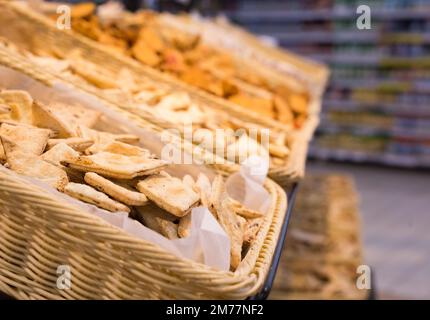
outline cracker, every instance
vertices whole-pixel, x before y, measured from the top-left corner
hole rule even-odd
[[[244,229],[240,218],[233,212],[228,209],[228,204],[226,204],[224,199],[220,205],[215,205],[218,215],[218,220],[223,228],[226,232],[230,239],[231,246],[230,257],[230,266],[232,270],[235,270],[241,262],[242,254],[242,249],[244,233]]]
[[[35,155],[24,151],[16,144],[7,138],[2,136],[0,136],[9,168],[18,173],[27,176],[36,178],[50,185],[59,190],[63,190],[64,186],[69,182],[65,171],[52,164],[41,159]]]
[[[225,185],[222,176],[218,175],[214,180],[212,186],[211,205],[212,203],[211,209],[222,227],[229,237],[231,246],[230,251],[230,265],[232,270],[235,270],[241,261],[241,257],[243,240],[244,230],[239,217],[228,208],[228,204],[225,197]]]
[[[236,200],[230,197],[227,197],[227,203],[229,208],[238,215],[248,219],[253,219],[262,217],[265,214],[259,211],[253,210],[244,206],[243,204]]]
[[[7,105],[11,109],[10,114],[11,112],[11,119],[21,122],[25,123],[30,124],[32,119],[31,116],[33,99],[28,92],[20,90],[2,90],[0,93],[0,100],[3,102],[1,103]]]
[[[100,191],[108,195],[112,198],[128,205],[133,206],[144,206],[148,201],[145,195],[139,192],[133,190],[129,188],[124,185],[120,185],[113,182],[93,172],[87,172],[84,178],[85,182]]]
[[[178,239],[178,225],[172,222],[167,220],[161,219],[157,217],[156,219],[160,227],[161,233],[163,235],[169,239]]]
[[[161,225],[161,221],[167,221],[173,224],[177,219],[177,217],[160,208],[153,203],[149,203],[143,207],[135,207],[139,220],[141,220],[145,226],[161,234],[164,232],[167,234],[166,229],[168,228],[165,223],[163,227]]]
[[[274,113],[273,103],[271,99],[261,98],[240,93],[227,98],[232,102],[241,106],[249,110],[255,111],[263,115],[273,118],[275,114]]]
[[[73,149],[79,152],[83,152],[94,144],[94,141],[90,139],[83,138],[77,137],[71,137],[73,138],[61,139],[49,139],[46,148],[49,150],[59,144],[63,143],[67,145]]]
[[[70,182],[64,187],[64,192],[70,196],[77,199],[97,206],[112,212],[116,212],[120,211],[125,212],[130,212],[130,208],[116,201],[111,199],[105,194],[96,190],[88,185]]]
[[[77,131],[77,135],[82,138],[94,140],[94,144],[86,150],[86,153],[96,153],[100,151],[107,145],[115,141],[126,143],[135,143],[139,142],[140,138],[134,135],[124,134],[114,134],[106,132],[94,130],[89,128],[85,126],[78,126]]]
[[[244,242],[248,243],[252,243],[255,239],[259,231],[264,220],[263,218],[257,218],[255,219],[251,219],[247,221],[245,228],[244,236],[243,238]]]
[[[87,156],[81,156],[61,162],[62,165],[86,172],[94,172],[106,177],[121,179],[132,179],[136,177],[158,173],[167,166],[167,162],[157,159],[138,157],[130,157],[107,152],[100,152],[96,154]]]
[[[251,138],[246,134],[242,134],[239,139],[238,139],[233,143],[227,146],[226,148],[229,159],[233,157],[238,163],[253,155],[258,155],[263,157],[267,154],[267,150],[260,144],[255,140]]]
[[[182,180],[184,184],[188,186],[190,188],[197,192],[195,185],[195,181],[194,181],[193,177],[187,174],[184,176],[183,176]]]
[[[189,236],[191,232],[192,222],[192,214],[191,212],[189,213],[180,219],[177,231],[180,238],[184,238]]]
[[[205,174],[199,173],[195,186],[199,193],[200,193],[201,203],[203,206],[208,208],[210,207],[211,187],[212,189],[211,183],[209,179]]]
[[[270,143],[269,146],[269,151],[270,155],[281,158],[284,158],[288,156],[290,152],[290,150],[284,145],[279,145],[274,143]]]
[[[189,94],[186,92],[173,92],[163,97],[159,103],[155,106],[158,108],[175,111],[182,111],[187,110],[189,105],[191,104],[191,100]]]
[[[84,18],[92,15],[95,11],[96,7],[94,3],[88,2],[85,2],[77,4],[71,6],[71,17],[74,19]]]
[[[153,50],[157,52],[160,52],[164,51],[165,47],[164,42],[161,36],[155,28],[151,27],[142,27],[140,31],[138,37],[138,42],[142,41],[143,42]]]
[[[10,120],[0,119],[0,125],[3,124],[7,124],[13,126],[18,126],[25,127],[33,129],[42,129],[44,128],[38,128],[38,127],[33,125],[15,121],[14,120]],[[57,134],[57,133],[49,129],[44,129],[46,130],[47,130],[49,134],[49,138],[55,138]]]
[[[79,156],[79,153],[77,152],[72,148],[66,144],[64,143],[60,143],[58,144],[57,144],[52,148],[43,154],[42,154],[41,158],[46,161],[57,166],[61,166],[60,162],[65,160],[67,159],[71,159]]]
[[[62,73],[67,71],[69,67],[69,62],[65,60],[61,60],[52,57],[40,56],[31,55],[27,58],[39,66],[47,69],[58,74]]]
[[[70,69],[76,74],[87,81],[89,83],[101,89],[109,89],[118,88],[118,84],[114,75],[108,73],[101,68],[99,68],[95,65],[87,61],[80,59],[73,59],[70,63]]]
[[[82,125],[91,128],[95,126],[99,121],[102,114],[100,111],[93,110],[89,108],[78,105],[68,105],[61,103],[56,103],[49,106],[54,110],[54,112],[61,115],[62,119],[69,123],[72,127],[76,128],[78,125]]]
[[[101,148],[101,152],[102,151],[119,154],[126,156],[137,156],[141,157],[152,158],[153,156],[150,152],[149,150],[136,146],[117,141],[114,141],[110,143],[105,145]]]
[[[46,147],[47,142],[49,138],[50,130],[42,129],[34,127],[17,125],[11,125],[6,123],[2,123],[0,129],[0,135],[14,142],[22,151],[30,153],[36,155],[41,155]]]
[[[224,183],[223,178],[221,175],[217,175],[213,181],[212,183],[211,190],[210,198],[209,199],[210,209],[215,218],[218,220],[218,214],[216,210],[215,205],[216,205],[220,206],[221,198],[222,197],[224,192],[225,192],[225,187]]]
[[[277,119],[281,122],[290,124],[293,123],[294,119],[294,115],[291,108],[290,107],[287,102],[281,97],[277,95],[275,95],[273,100],[274,102],[274,107],[277,115]]]
[[[145,194],[148,198],[167,211],[179,217],[182,217],[188,213],[190,209],[198,203],[200,199],[198,194],[185,184],[179,179],[174,177],[170,177],[160,174],[149,177],[139,182],[136,187],[141,192]]]
[[[302,114],[306,114],[308,111],[308,99],[306,95],[305,94],[295,93],[290,93],[288,96],[288,103],[292,110],[296,113]]]
[[[33,125],[43,128],[47,128],[52,130],[58,133],[58,138],[66,138],[76,136],[76,132],[70,124],[69,124],[59,115],[51,108],[39,102],[34,101],[32,105],[32,115]]]
[[[138,41],[131,49],[132,55],[138,60],[143,63],[150,66],[157,66],[161,61],[160,57],[158,56],[154,50],[150,48],[147,44],[141,41]]]

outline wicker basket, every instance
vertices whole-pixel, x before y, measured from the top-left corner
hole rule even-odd
[[[17,4],[0,0],[0,9],[3,17],[0,21],[0,35],[9,38],[20,47],[29,49],[35,47],[43,50],[50,51],[65,55],[74,49],[79,48],[87,60],[115,73],[125,67],[133,71],[137,75],[146,77],[169,86],[177,90],[185,90],[190,93],[192,98],[203,103],[207,106],[226,112],[232,117],[236,117],[244,121],[258,124],[264,127],[285,131],[294,137],[289,158],[284,165],[272,167],[269,172],[269,176],[283,186],[288,187],[291,183],[301,179],[304,175],[307,150],[307,146],[319,121],[320,98],[315,97],[310,106],[311,110],[310,116],[301,130],[295,131],[287,129],[285,125],[271,119],[263,117],[259,114],[238,106],[223,99],[215,97],[204,91],[177,80],[173,77],[144,65],[113,50],[71,31],[57,29],[52,21],[41,15]],[[115,100],[97,88],[77,82],[54,73],[55,76],[99,97],[99,98],[112,103],[131,112],[131,106],[121,101]],[[139,113],[140,116],[162,128],[170,128],[175,125],[154,115],[149,107],[147,112]]]
[[[21,178],[12,172],[0,170],[0,291],[20,299],[223,299],[243,299],[256,293],[264,282],[268,272],[284,218],[287,204],[285,193],[278,185],[268,178],[264,185],[271,197],[271,206],[256,240],[235,272],[220,271],[189,260],[180,258],[149,242],[137,238],[95,216],[60,201],[52,195]],[[5,48],[0,48],[0,65],[20,72],[48,88],[59,81],[27,61],[15,56]],[[68,290],[57,289],[57,268],[61,265],[67,265],[72,267],[72,287]],[[156,132],[151,124],[113,105],[109,109],[122,114],[137,125]],[[218,164],[215,169],[219,173],[227,175],[237,170],[233,164]],[[194,154],[204,157],[207,152],[199,151]],[[181,146],[190,146],[185,140]]]

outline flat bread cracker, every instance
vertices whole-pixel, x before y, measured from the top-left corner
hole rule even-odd
[[[236,161],[240,162],[251,156],[256,155],[263,157],[267,154],[267,150],[260,144],[255,140],[251,138],[246,134],[242,134],[235,142],[227,146],[226,151],[227,149],[227,154],[229,158],[235,157]]]
[[[34,101],[32,105],[32,121],[33,125],[43,128],[47,128],[52,130],[57,133],[59,138],[68,138],[76,135],[76,131],[71,124],[67,123],[65,119],[64,119],[51,108],[38,102]]]
[[[212,208],[211,212],[215,211],[216,218],[229,237],[231,246],[230,255],[230,266],[232,270],[235,270],[241,262],[244,229],[241,223],[241,219],[233,212],[229,209],[226,196],[224,179],[219,175],[214,180],[212,187],[213,187],[211,198]]]
[[[155,66],[159,64],[161,62],[161,58],[158,56],[156,52],[146,45],[146,43],[138,41],[131,49],[132,55],[138,60],[143,63],[150,66]]]
[[[64,165],[85,172],[94,172],[106,177],[121,179],[132,179],[136,177],[158,173],[167,166],[167,162],[157,159],[130,156],[125,156],[118,154],[106,152],[100,152],[96,154],[87,156],[80,156],[73,159],[69,159],[61,163]]]
[[[9,168],[19,174],[36,178],[48,184],[61,191],[69,181],[65,171],[33,154],[24,151],[15,143],[5,137],[0,136]]]
[[[79,152],[83,152],[94,144],[94,141],[90,139],[83,138],[77,137],[71,137],[73,138],[61,139],[49,139],[47,145],[47,150],[49,150],[57,145],[61,143],[64,143],[73,149]]]
[[[286,100],[284,100],[281,96],[275,95],[274,98],[274,105],[277,117],[279,121],[284,123],[291,124],[294,122],[294,115],[291,109]]]
[[[167,176],[160,174],[149,177],[137,183],[136,189],[143,193],[152,201],[165,210],[178,217],[182,217],[188,213],[190,209],[198,203],[200,199],[199,195],[177,178]]]
[[[85,80],[89,83],[101,89],[109,89],[118,88],[118,84],[115,77],[113,75],[106,72],[102,69],[91,63],[82,59],[75,59],[70,62],[70,68],[75,74],[79,76]]]
[[[88,2],[85,2],[77,4],[71,6],[71,17],[74,19],[84,18],[92,15],[95,11],[96,7],[94,3]]]
[[[102,151],[119,154],[126,156],[135,156],[139,157],[152,158],[154,157],[149,150],[136,146],[117,141],[113,141],[113,142],[107,144],[102,147],[101,150]]]
[[[178,225],[172,222],[167,220],[161,219],[157,217],[156,219],[159,225],[161,230],[161,234],[165,236],[167,238],[172,240],[173,239],[178,239]]]
[[[102,113],[99,111],[93,110],[89,108],[78,105],[68,105],[61,103],[55,103],[50,105],[54,112],[61,115],[62,119],[69,123],[72,127],[76,128],[78,125],[82,125],[91,128],[95,126],[99,121],[101,117]]]
[[[290,150],[284,145],[279,145],[272,143],[270,143],[269,146],[269,152],[271,156],[279,157],[280,158],[284,158],[288,156],[290,152]]]
[[[308,99],[306,95],[305,94],[297,93],[290,93],[288,96],[288,103],[292,110],[296,113],[302,114],[306,114],[308,111]]]
[[[125,185],[120,185],[109,180],[93,172],[86,173],[84,178],[85,182],[100,191],[107,194],[112,198],[128,205],[133,206],[143,206],[147,204],[148,200],[145,195],[139,192],[133,190]]]
[[[194,181],[193,177],[187,174],[188,175],[183,176],[182,180],[184,184],[188,186],[190,188],[197,192],[199,191],[195,189],[197,189],[195,185],[195,181]]]
[[[63,192],[72,197],[77,199],[97,206],[112,212],[130,212],[130,208],[116,201],[111,199],[105,194],[96,190],[88,185],[76,183],[71,182],[66,185]]]
[[[135,207],[139,220],[141,220],[145,226],[163,235],[168,234],[166,229],[169,228],[165,223],[163,227],[161,221],[166,221],[172,224],[177,220],[177,217],[160,208],[153,203],[149,203],[143,207]]]
[[[230,197],[227,197],[227,204],[230,209],[238,215],[248,219],[252,219],[259,218],[264,216],[264,213],[263,213],[259,211],[253,210],[244,206],[243,204],[236,200]]]
[[[94,141],[93,145],[86,150],[86,153],[90,154],[99,152],[109,144],[115,141],[126,143],[130,143],[131,144],[139,142],[140,138],[136,136],[127,134],[114,134],[106,132],[94,130],[84,126],[78,126],[77,131],[77,135],[82,138],[89,139]]]
[[[192,214],[191,212],[189,213],[180,219],[177,232],[179,236],[179,237],[184,238],[189,236],[191,232],[192,220]]]
[[[46,147],[50,134],[50,130],[27,126],[15,125],[11,125],[6,123],[2,123],[0,127],[0,135],[14,142],[22,151],[36,155],[41,155]]]
[[[220,205],[216,205],[215,207],[218,213],[218,220],[228,235],[231,243],[230,262],[231,269],[234,270],[237,268],[241,261],[242,255],[242,247],[243,243],[244,229],[241,223],[241,219],[233,212],[229,209],[227,204],[223,201]]]
[[[210,200],[212,188],[211,183],[209,179],[205,174],[199,173],[198,177],[195,183],[195,187],[198,191],[200,195],[202,205],[208,208],[210,207]]]
[[[33,100],[29,93],[25,91],[19,90],[2,90],[0,93],[0,101],[2,101],[2,104],[7,105],[10,109],[10,119],[29,124],[33,123],[32,122],[32,106]]]
[[[79,156],[79,153],[65,143],[59,143],[61,144],[57,144],[42,155],[41,158],[46,161],[57,166],[58,166],[62,167],[61,162],[66,160],[75,158]]]
[[[243,237],[244,242],[248,243],[252,243],[255,239],[259,231],[264,220],[264,218],[255,218],[257,219],[252,219],[248,220],[245,227],[244,238]]]

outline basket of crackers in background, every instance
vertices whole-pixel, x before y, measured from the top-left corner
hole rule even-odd
[[[265,177],[267,170],[253,176],[251,167],[237,169],[234,164],[221,163],[211,166],[177,163],[162,158],[165,146],[159,128],[137,116],[57,79],[43,69],[4,46],[0,46],[0,176],[0,276],[0,291],[19,299],[161,299],[246,298],[258,292],[267,276],[286,211],[286,195],[280,186]],[[169,147],[202,158],[208,153],[172,134]],[[67,274],[59,278],[62,269]]]
[[[133,113],[164,129],[175,128],[184,138],[213,152],[213,145],[224,144],[224,152],[218,155],[236,163],[241,161],[227,156],[231,150],[240,149],[244,145],[248,148],[268,153],[270,161],[269,176],[285,187],[303,177],[308,143],[319,120],[312,106],[318,105],[319,98],[306,91],[307,87],[272,71],[262,64],[255,63],[220,52],[205,44],[200,36],[174,29],[152,12],[141,12],[134,14],[122,12],[115,19],[105,10],[96,15],[95,8],[91,3],[71,7],[73,31],[59,30],[53,21],[25,7],[14,4],[2,2],[0,7],[9,17],[3,21],[1,36],[13,43],[24,56],[45,67],[54,75]],[[268,129],[270,134],[252,136],[250,130]],[[39,36],[28,38],[28,32],[22,31],[30,29]],[[184,132],[189,125],[192,132],[190,139]],[[221,135],[216,134],[217,128],[224,129]],[[50,16],[52,9],[45,9],[45,14]],[[148,49],[148,43],[158,48]],[[20,23],[8,23],[13,20]]]

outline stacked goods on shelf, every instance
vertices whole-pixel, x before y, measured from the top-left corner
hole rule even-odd
[[[357,267],[362,264],[362,249],[360,239],[360,227],[357,197],[353,182],[348,176],[330,175],[308,175],[302,182],[297,198],[294,214],[291,219],[286,241],[274,286],[270,298],[275,299],[366,299],[367,290],[360,290],[356,288],[357,272]]]
[[[329,64],[332,71],[332,80],[329,85],[323,104],[324,115],[315,140],[309,152],[313,157],[355,161],[368,161],[393,165],[425,167],[430,166],[430,111],[428,103],[430,91],[428,79],[430,74],[429,52],[430,8],[428,1],[373,1],[367,4],[371,10],[371,29],[358,30],[356,22],[359,15],[355,12],[361,1],[315,1],[301,2],[289,1],[282,4],[289,9],[276,10],[276,3],[260,5],[257,1],[237,1],[237,13],[231,11],[230,16],[236,21],[246,25],[253,31],[274,36],[280,44],[298,53]],[[271,6],[271,10],[263,11]]]
[[[201,144],[203,138],[210,140],[209,147],[218,136],[213,137],[216,128],[234,130],[243,129],[247,133],[252,130],[270,129],[269,144],[255,143],[266,140],[263,133],[259,134],[255,140],[245,135],[219,138],[225,146],[224,150],[242,148],[244,144],[264,154],[266,147],[271,157],[269,175],[283,185],[287,185],[303,176],[305,159],[309,139],[319,119],[316,114],[308,115],[308,101],[311,97],[305,92],[298,93],[282,90],[278,93],[270,93],[268,89],[254,90],[254,85],[243,80],[265,83],[271,88],[273,84],[270,77],[262,77],[267,71],[255,74],[246,69],[235,59],[226,54],[213,53],[213,49],[207,49],[215,59],[203,59],[200,55],[206,53],[206,48],[186,52],[200,62],[199,67],[194,69],[185,64],[180,48],[193,45],[198,36],[177,32],[168,32],[163,36],[171,38],[159,38],[158,29],[153,28],[152,23],[156,23],[156,14],[145,12],[134,15],[123,14],[120,20],[115,20],[117,25],[109,27],[109,32],[100,30],[98,18],[93,15],[94,7],[87,4],[76,7],[72,11],[72,25],[85,26],[84,30],[93,30],[97,35],[96,40],[110,43],[125,42],[124,37],[134,37],[136,32],[143,37],[141,43],[135,43],[138,54],[143,53],[146,59],[147,41],[153,45],[157,43],[163,47],[163,51],[154,53],[157,59],[164,59],[154,69],[127,57],[126,53],[135,46],[114,50],[67,30],[58,30],[53,22],[24,7],[3,1],[0,6],[8,14],[2,21],[1,35],[18,47],[21,53],[36,63],[43,65],[54,75],[151,121],[164,128],[176,128],[180,130],[184,122],[193,123],[203,136],[192,135],[192,143]],[[256,106],[262,104],[267,106],[267,112],[277,117],[288,117],[288,123],[280,123],[251,110],[246,110],[226,100],[214,98],[203,91],[187,85],[167,73],[183,74],[181,70],[196,70],[200,74],[206,74],[202,79],[197,76],[189,79],[200,79],[202,85],[209,86],[224,96],[224,92],[231,90],[231,96],[243,101],[244,91],[267,97],[244,99]],[[233,73],[235,77],[223,77],[210,73],[217,71],[229,74]],[[29,39],[28,33],[16,30],[32,30],[39,36]],[[281,95],[290,100],[296,111],[292,111]],[[278,111],[282,108],[282,112],[275,113],[272,101],[277,101]],[[142,16],[144,22],[148,20],[151,27],[142,27]],[[276,90],[284,85],[276,82]],[[219,62],[223,62],[219,68],[213,66]],[[300,126],[300,130],[293,130],[294,126]],[[158,67],[167,68],[162,73]],[[116,38],[110,32],[115,32]],[[239,76],[245,79],[234,78]]]
[[[2,252],[0,256],[0,291],[17,298],[52,299],[117,299],[162,298],[167,299],[218,298],[244,298],[257,292],[265,280],[286,210],[286,199],[284,191],[268,178],[264,183],[264,189],[268,196],[264,212],[256,211],[229,197],[231,187],[239,190],[245,188],[243,181],[229,187],[224,179],[230,177],[234,169],[226,164],[214,170],[201,166],[190,165],[186,168],[160,159],[161,140],[159,131],[151,124],[113,105],[109,105],[79,89],[63,83],[29,60],[24,59],[11,49],[0,45],[0,111],[1,164],[0,169],[0,223]],[[209,214],[227,234],[230,264],[225,271],[198,262],[183,258],[153,243],[156,234],[149,229],[149,239],[140,237],[142,224],[170,239],[188,240],[187,234],[195,228],[193,208],[201,205],[209,209]],[[61,264],[73,268],[73,286],[66,291],[55,285],[58,277],[57,269]],[[182,248],[194,252],[182,242]],[[128,219],[126,213],[140,222]],[[213,237],[209,229],[205,236]]]

